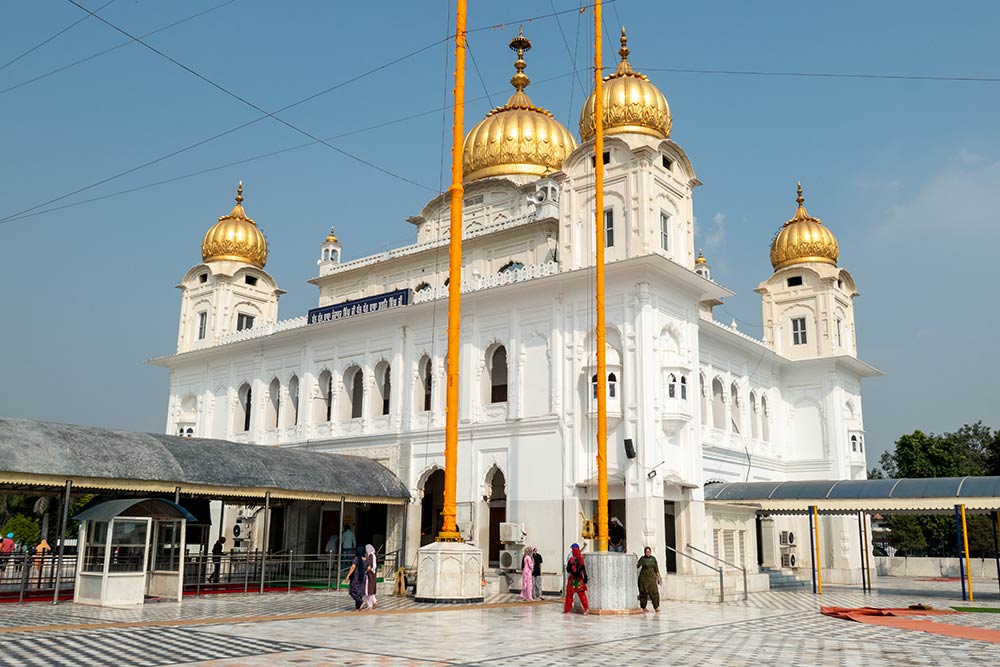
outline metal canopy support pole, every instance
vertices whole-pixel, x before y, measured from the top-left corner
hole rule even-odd
[[[265,494],[264,523],[263,536],[261,554],[261,570],[259,591],[261,595],[264,593],[266,573],[268,541],[269,537],[270,507],[270,493],[268,490]]]
[[[966,582],[964,568],[964,564],[962,556],[962,530],[960,505],[955,505],[954,512],[955,516],[956,536],[956,548],[960,570],[960,577],[962,592],[962,601],[967,600]]]
[[[60,523],[59,546],[56,567],[56,571],[53,598],[53,604],[57,604],[60,588],[66,535],[72,487],[72,480],[67,480],[65,485],[64,500]]]
[[[960,507],[964,557],[966,565],[966,573],[968,588],[969,601],[974,601],[974,596],[972,584],[971,569],[971,563],[969,551],[968,536],[966,514],[966,506],[962,503]]]
[[[862,512],[859,511],[857,515],[859,531],[860,566],[863,592],[868,592],[869,590],[866,583],[865,560],[865,552],[866,550],[864,538],[864,525],[862,516]]]
[[[814,531],[813,527],[814,519],[811,506],[810,508],[809,515],[810,556],[811,566],[812,585],[813,593],[817,595],[816,561],[815,554]]]
[[[821,549],[819,529],[819,519],[817,505],[811,508],[814,520],[813,526],[815,533],[815,557],[818,595],[822,595],[822,583],[821,560]]]
[[[179,486],[176,486],[175,489],[174,496],[174,500],[175,504],[180,504],[180,492],[181,490]]]
[[[864,561],[863,565],[865,574],[867,579],[868,591],[872,593],[872,586],[870,562],[870,553],[868,537],[868,528],[869,522],[865,513],[862,513],[862,518],[864,545]]]
[[[343,542],[342,542],[344,526],[345,498],[342,495],[340,502],[339,524],[338,535],[338,544],[336,557],[337,559],[337,589],[339,592],[341,581],[342,558],[343,548]]]
[[[1000,541],[998,541],[998,533],[1000,533],[998,529],[998,524],[1000,524],[1000,512],[994,511],[992,514],[992,524],[994,548],[994,553],[996,564],[998,579],[998,586],[1000,586]]]
[[[220,516],[218,538],[224,537],[223,536],[226,503],[225,500],[221,500]]]

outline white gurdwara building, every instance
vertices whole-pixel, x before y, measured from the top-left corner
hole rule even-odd
[[[797,209],[773,239],[770,257],[775,271],[760,284],[764,333],[761,341],[713,319],[713,308],[732,293],[712,280],[706,259],[694,250],[693,191],[700,184],[688,155],[670,138],[672,121],[667,100],[648,78],[632,69],[623,31],[620,64],[603,83],[606,183],[605,229],[610,513],[624,522],[630,552],[649,544],[681,581],[709,572],[665,549],[695,547],[752,567],[782,567],[779,528],[807,535],[805,518],[756,517],[751,508],[704,502],[703,486],[710,482],[865,478],[861,380],[879,373],[857,359],[853,306],[856,283],[838,264],[838,244],[829,229],[806,211],[800,187]],[[345,262],[333,229],[322,244],[315,284],[320,302],[308,315],[278,320],[278,284],[266,270],[266,238],[242,207],[242,185],[235,207],[205,234],[201,262],[183,276],[177,353],[154,362],[170,369],[168,433],[361,455],[377,459],[410,487],[411,505],[353,517],[358,528],[415,564],[416,550],[435,537],[442,503],[447,299],[448,196],[441,193],[407,221],[416,228],[415,244]],[[519,37],[513,95],[468,132],[463,157],[465,175],[457,524],[464,537],[498,561],[501,522],[518,522],[556,572],[568,544],[581,540],[582,519],[596,515],[596,463],[593,94],[581,110],[580,145],[566,128],[528,98],[523,53],[531,44]],[[821,526],[825,580],[859,581],[859,538],[853,520],[832,518]],[[283,537],[298,551],[321,551],[332,526],[320,504],[286,508]],[[797,560],[809,567],[807,546]]]

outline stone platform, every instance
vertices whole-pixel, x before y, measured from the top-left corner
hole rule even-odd
[[[638,603],[638,583],[637,556],[633,554],[610,552],[592,552],[585,555],[585,562],[589,579],[587,594],[591,613],[600,615],[642,613]]]
[[[418,553],[418,563],[415,599],[419,602],[452,603],[463,603],[480,602],[484,601],[483,582],[484,573],[482,553],[480,549],[461,542],[435,542],[421,548]]]

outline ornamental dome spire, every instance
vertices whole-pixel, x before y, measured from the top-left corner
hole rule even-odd
[[[519,29],[519,33],[510,43],[510,48],[516,52],[515,73],[510,82],[516,90],[504,105],[492,110],[466,135],[463,152],[463,165],[464,181],[470,181],[492,176],[519,174],[541,176],[550,171],[560,169],[563,161],[577,146],[571,133],[546,110],[534,105],[524,90],[531,83],[524,71],[527,67],[523,56],[531,47],[531,43]]]
[[[633,70],[628,58],[630,51],[627,45],[627,35],[623,25],[620,40],[621,46],[619,53],[621,59],[615,72],[603,79],[603,121],[605,134],[639,133],[662,139],[670,138],[672,120],[668,103],[660,90],[644,75]],[[596,88],[590,95],[582,108],[579,125],[580,137],[584,142],[595,136],[594,112]]]
[[[805,263],[826,263],[836,266],[839,256],[838,242],[832,232],[817,218],[812,217],[805,208],[802,186],[798,182],[796,202],[798,206],[792,218],[787,220],[772,241],[770,252],[770,260],[775,271],[794,264]]]
[[[263,234],[252,219],[247,216],[242,205],[244,199],[242,181],[240,181],[235,199],[236,203],[229,214],[219,217],[218,222],[207,231],[202,241],[202,257],[204,262],[226,260],[247,263],[261,268],[265,267],[267,256],[267,243]]]

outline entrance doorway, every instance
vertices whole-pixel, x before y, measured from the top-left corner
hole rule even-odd
[[[424,484],[421,512],[420,546],[424,546],[434,542],[443,524],[444,476],[444,470],[438,469],[429,475]]]
[[[495,468],[489,481],[490,491],[488,504],[489,512],[488,561],[490,567],[498,567],[501,546],[500,537],[500,524],[506,521],[507,502],[505,484],[505,477],[502,471]]]
[[[664,522],[665,546],[668,547],[665,551],[664,556],[665,570],[669,573],[677,573],[677,558],[676,553],[671,550],[676,548],[675,504],[671,501],[664,501]]]

